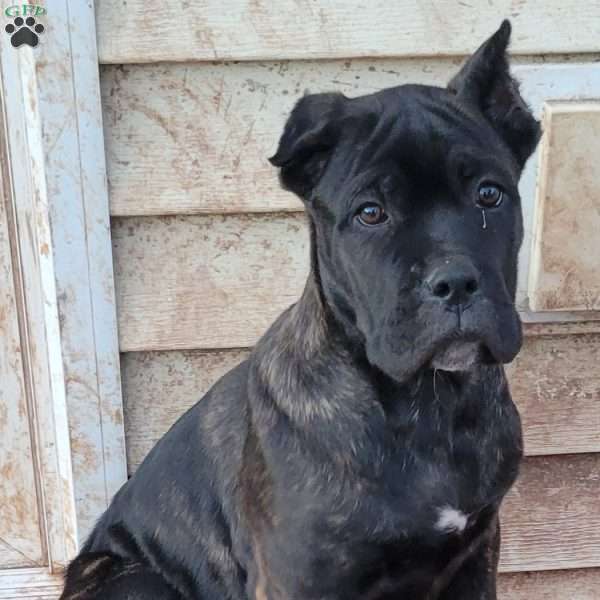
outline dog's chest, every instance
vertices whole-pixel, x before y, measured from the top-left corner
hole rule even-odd
[[[442,435],[431,432],[423,434],[422,441],[415,441],[413,447],[409,444],[390,457],[382,469],[381,478],[376,482],[366,486],[360,503],[364,510],[356,516],[364,522],[378,523],[382,538],[404,540],[418,541],[432,550],[444,547],[450,540],[455,545],[469,538],[474,528],[481,525],[482,519],[492,511],[506,491],[501,480],[497,475],[504,467],[502,453],[495,449],[481,436],[466,434]]]
[[[388,484],[384,489],[369,482],[355,482],[342,491],[336,486],[321,490],[319,498],[298,498],[295,507],[297,512],[285,519],[293,527],[284,529],[286,540],[274,538],[269,562],[273,570],[274,580],[286,582],[279,588],[290,592],[290,597],[336,600],[381,599],[395,597],[408,597],[418,600],[424,599],[433,581],[443,573],[450,561],[466,551],[472,541],[483,534],[494,517],[496,508],[493,490],[477,489],[470,500],[462,493],[460,477],[450,476],[441,465],[418,460],[413,468],[406,466],[403,474],[396,473],[398,485]],[[309,511],[303,514],[299,506],[309,507]]]
[[[352,598],[356,590],[360,590],[359,598],[384,598],[388,592],[415,598],[422,598],[434,579],[442,574],[450,561],[465,552],[473,540],[483,535],[494,517],[497,507],[498,490],[495,485],[465,480],[464,474],[457,472],[451,460],[442,460],[438,457],[439,462],[417,458],[412,468],[407,466],[402,472],[395,473],[397,484],[391,483],[383,490],[372,490],[356,496],[354,506],[349,508],[347,522],[343,524],[342,512],[328,514],[317,528],[336,550],[334,556],[329,558],[340,577],[338,585],[347,589],[339,597]],[[376,590],[389,590],[380,595]]]
[[[473,540],[484,532],[495,517],[499,502],[513,480],[506,472],[515,471],[519,454],[506,451],[507,444],[520,445],[517,429],[507,437],[500,408],[494,407],[492,420],[483,409],[471,425],[447,411],[428,413],[424,409],[410,427],[405,425],[410,419],[403,415],[382,453],[380,462],[360,477],[343,478],[331,475],[326,482],[321,477],[307,478],[308,486],[294,491],[296,498],[286,503],[294,509],[284,520],[296,526],[286,532],[295,540],[292,555],[281,559],[292,564],[302,586],[312,588],[310,597],[340,599],[388,597],[373,590],[390,589],[392,593],[417,598],[425,597],[427,587],[445,568],[449,561],[464,552]],[[327,578],[322,573],[323,565],[327,565]]]

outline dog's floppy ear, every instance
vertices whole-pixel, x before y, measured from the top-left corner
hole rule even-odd
[[[283,187],[295,193],[303,199],[308,200],[312,190],[318,182],[326,167],[332,152],[341,134],[341,122],[344,116],[347,99],[340,93],[307,94],[297,102],[286,123],[276,154],[269,159],[272,165],[280,168],[280,180]]]
[[[461,70],[448,84],[448,89],[457,95],[460,101],[476,107],[496,129],[511,149],[521,169],[535,148],[542,132],[539,123],[534,117],[519,92],[518,84],[510,75],[507,51],[511,33],[510,21],[505,20],[500,27],[476,52],[466,63]]]

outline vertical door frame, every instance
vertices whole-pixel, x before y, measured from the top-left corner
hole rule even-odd
[[[57,575],[73,555],[127,475],[108,197],[101,110],[94,5],[92,0],[55,0],[46,4],[47,14],[39,19],[45,27],[38,46],[13,48],[4,30],[5,15],[0,33],[0,149],[2,201],[7,203],[24,364],[28,382],[29,416],[38,480],[38,498],[48,565],[43,568],[0,571],[0,598],[17,597],[30,589],[58,591]]]

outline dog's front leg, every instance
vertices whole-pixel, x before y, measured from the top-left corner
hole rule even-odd
[[[446,588],[442,590],[435,600],[496,600],[496,579],[499,556],[500,542],[500,526],[497,518],[492,526],[493,530],[487,538],[475,552],[459,567]]]

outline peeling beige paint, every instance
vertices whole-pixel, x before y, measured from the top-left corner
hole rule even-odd
[[[243,347],[253,344],[282,310],[297,300],[304,286],[309,264],[307,227],[304,214],[279,214],[266,218],[249,215],[221,216],[184,216],[113,219],[113,244],[121,350]]]
[[[40,532],[37,492],[36,488],[27,395],[23,366],[16,294],[12,263],[13,259],[9,234],[5,195],[0,187],[0,568],[43,565],[44,553]]]
[[[357,2],[279,0],[275,11],[264,1],[228,0],[227,4],[214,0],[182,4],[157,0],[128,0],[125,12],[121,0],[104,0],[98,3],[98,37],[100,61],[119,64],[139,62],[290,59],[404,56],[463,56],[473,50],[474,40],[482,40],[498,26],[502,18],[511,17],[515,28],[513,51],[520,54],[597,51],[597,23],[600,18],[600,9],[595,2],[580,4],[575,11],[558,0],[549,0],[545,2],[504,0],[476,3],[441,0],[425,3],[414,0]]]
[[[230,350],[226,351],[187,351],[127,353],[122,355],[122,370],[126,435],[129,472],[132,473],[159,438],[164,434],[175,421],[180,416],[203,396],[217,379],[248,356],[249,350]]]

